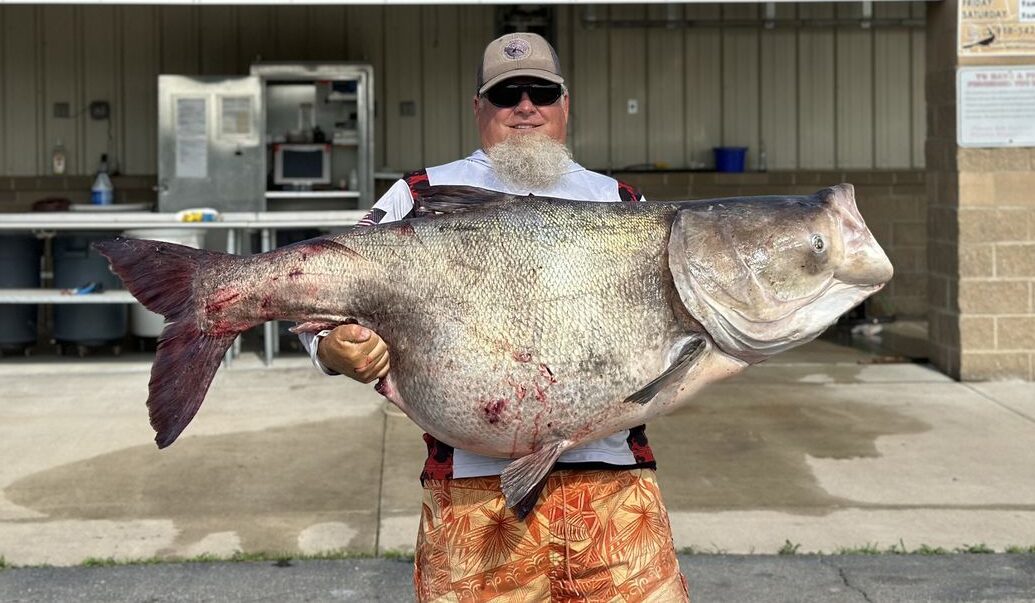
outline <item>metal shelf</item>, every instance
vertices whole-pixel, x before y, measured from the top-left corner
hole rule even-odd
[[[55,303],[68,304],[94,304],[98,303],[111,304],[120,304],[137,303],[136,299],[126,290],[113,290],[96,293],[77,295],[73,295],[62,289],[34,289],[0,288],[0,304],[51,304]]]
[[[349,198],[360,198],[360,192],[356,191],[267,191],[265,194],[266,199],[286,199],[309,198],[322,198],[326,199]]]

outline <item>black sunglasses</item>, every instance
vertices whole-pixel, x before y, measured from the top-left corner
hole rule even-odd
[[[544,106],[553,104],[563,95],[563,87],[559,84],[550,83],[546,84],[501,84],[491,87],[483,96],[498,108],[509,108],[518,105],[521,101],[523,93],[527,93],[531,102],[537,106]]]

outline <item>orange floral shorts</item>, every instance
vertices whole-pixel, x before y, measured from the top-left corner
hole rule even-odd
[[[505,506],[497,477],[425,481],[421,523],[416,547],[414,581],[418,602],[536,602],[670,602],[689,601],[687,586],[676,559],[667,512],[661,500],[653,469],[585,471],[560,470],[552,472],[533,512],[522,522]]]

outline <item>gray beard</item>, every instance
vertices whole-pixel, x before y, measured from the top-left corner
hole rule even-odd
[[[571,154],[565,145],[545,135],[535,133],[512,136],[486,150],[487,155],[500,179],[507,184],[522,189],[532,190],[548,188],[557,182],[569,168],[571,163]]]

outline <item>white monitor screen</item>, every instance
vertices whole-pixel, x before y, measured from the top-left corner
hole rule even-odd
[[[275,151],[275,162],[274,183],[279,184],[330,184],[330,159],[329,146],[322,144],[289,145],[285,144],[277,147]]]

